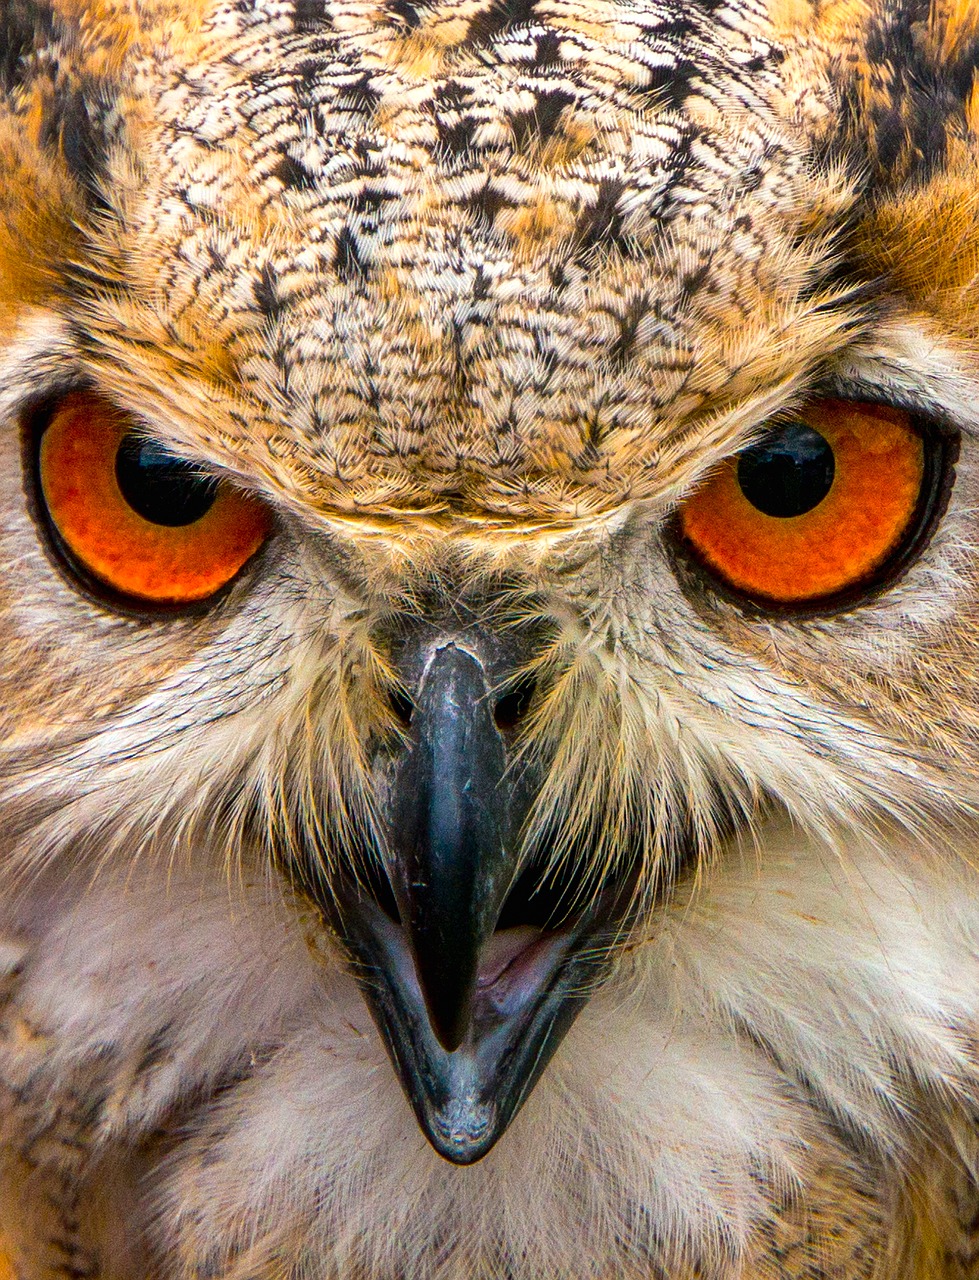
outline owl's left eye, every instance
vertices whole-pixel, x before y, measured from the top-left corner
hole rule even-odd
[[[773,428],[765,438],[728,460],[682,505],[678,527],[685,546],[702,565],[731,590],[763,606],[802,609],[826,606],[892,579],[923,545],[947,494],[954,449],[948,435],[928,430],[904,409],[875,404],[826,399],[811,402],[796,417]]]
[[[149,606],[188,606],[208,600],[233,578],[266,540],[272,520],[265,505],[171,454],[145,436],[136,423],[104,398],[86,391],[67,395],[56,407],[40,439],[37,456],[38,492],[55,539],[72,568],[91,586],[104,589],[113,599]]]

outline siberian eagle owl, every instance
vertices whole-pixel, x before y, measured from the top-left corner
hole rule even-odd
[[[979,1265],[979,2],[945,0],[0,0],[0,1270],[33,1280],[968,1280]]]

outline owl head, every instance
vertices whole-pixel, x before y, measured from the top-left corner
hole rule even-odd
[[[79,0],[10,1],[0,9],[0,408],[3,502],[0,511],[0,814],[11,884],[45,873],[192,862],[219,876],[269,876],[319,955],[342,955],[360,985],[424,1133],[456,1164],[479,1160],[501,1136],[592,991],[648,938],[679,884],[698,885],[736,842],[765,854],[767,830],[787,821],[839,855],[856,832],[914,831],[924,857],[976,813],[977,601],[973,527],[979,484],[971,444],[979,314],[974,71],[979,61],[979,9],[965,4],[783,4],[598,0]]]

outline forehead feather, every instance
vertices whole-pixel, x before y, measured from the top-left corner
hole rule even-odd
[[[518,517],[595,512],[682,482],[697,426],[800,376],[832,346],[843,323],[812,298],[820,237],[799,237],[831,202],[807,166],[803,131],[786,107],[779,69],[784,56],[753,3],[673,0],[456,0],[428,5],[407,0],[240,0],[210,13],[195,64],[173,77],[162,60],[151,66],[147,162],[126,215],[126,245],[137,265],[120,306],[102,321],[115,360],[121,352],[138,401],[148,382],[165,383],[166,340],[151,371],[145,346],[126,355],[128,328],[145,336],[150,309],[187,354],[218,348],[236,394],[209,407],[201,432],[323,508],[349,511],[439,507]]]

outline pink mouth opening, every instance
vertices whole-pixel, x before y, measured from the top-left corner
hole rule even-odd
[[[483,951],[478,968],[476,992],[476,1015],[513,1016],[541,990],[554,966],[556,955],[566,943],[566,935],[527,926],[498,930],[493,934]]]

